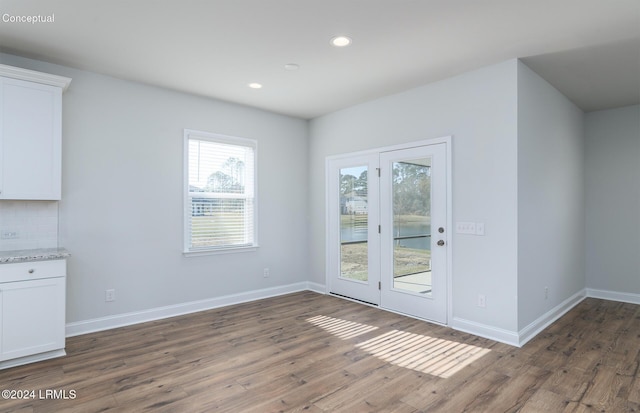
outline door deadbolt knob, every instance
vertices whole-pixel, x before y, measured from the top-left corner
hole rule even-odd
[[[443,246],[445,245],[445,241],[443,240],[439,240],[437,243],[438,246]]]

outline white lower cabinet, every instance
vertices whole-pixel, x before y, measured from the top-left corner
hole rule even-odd
[[[0,368],[4,368],[63,355],[65,344],[65,318],[66,260],[6,264],[0,265]]]

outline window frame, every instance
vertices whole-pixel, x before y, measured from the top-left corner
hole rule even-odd
[[[256,251],[259,247],[258,214],[258,143],[256,140],[213,133],[189,129],[184,129],[183,142],[183,253],[184,257]],[[222,246],[212,246],[193,249],[190,247],[191,241],[190,214],[192,214],[192,207],[189,193],[189,143],[191,139],[244,147],[251,147],[253,151],[253,185],[254,189],[253,196],[253,244],[237,246],[231,244]]]

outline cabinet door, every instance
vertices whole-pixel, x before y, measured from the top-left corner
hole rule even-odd
[[[26,356],[48,351],[64,348],[65,342],[64,330],[65,326],[65,277],[16,282],[0,284],[0,361]]]
[[[13,79],[1,78],[0,103],[0,199],[60,200],[61,194],[61,88]]]

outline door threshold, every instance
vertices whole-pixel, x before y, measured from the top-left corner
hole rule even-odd
[[[379,305],[377,304],[366,301],[353,298],[345,295],[339,294],[333,292],[329,292],[330,296],[331,295],[352,301],[356,302],[361,303],[375,307],[379,307]]]
[[[377,304],[368,302],[363,300],[356,299],[351,297],[340,294],[330,292],[327,294],[339,298],[366,305],[380,309],[389,312],[421,321],[444,327],[451,327],[445,322],[441,322],[416,316],[398,311],[381,306]]]

